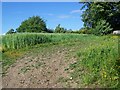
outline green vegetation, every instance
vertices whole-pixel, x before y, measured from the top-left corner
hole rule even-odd
[[[112,29],[109,23],[106,22],[106,20],[99,20],[101,21],[97,22],[97,26],[96,24],[95,28],[91,29],[91,32],[96,35],[105,35],[111,32],[112,30]]]
[[[119,73],[118,68],[119,70],[118,59],[119,55],[118,54],[118,45],[117,36],[116,38],[112,38],[107,36],[103,37],[102,37],[95,39],[94,40],[94,41],[89,43],[89,45],[85,46],[87,47],[83,49],[79,51],[78,51],[77,55],[78,57],[78,61],[70,65],[70,68],[74,70],[74,71],[71,75],[78,83],[82,81],[85,86],[88,85],[88,87],[107,87],[114,88],[119,86],[119,82],[120,76],[119,78]],[[81,77],[82,75],[82,79],[80,79]],[[80,73],[81,72],[83,73]]]
[[[51,34],[45,33],[47,34],[41,33],[23,33],[21,34],[12,34],[6,35],[2,37],[2,42],[3,52],[4,50],[13,49],[17,49],[30,46],[43,43],[50,42],[56,42],[65,40],[69,40],[69,38],[76,39],[77,39],[83,35],[75,34],[69,34],[71,35],[63,34]]]
[[[68,30],[65,30],[62,26],[61,28],[60,23],[55,29],[55,33],[64,33]]]
[[[2,43],[3,49],[17,49],[30,46],[42,43],[49,42],[50,42],[50,40],[47,36],[43,34],[31,33],[24,33],[22,34],[12,34],[6,35],[2,37]]]
[[[82,8],[80,9],[82,9],[86,8],[82,15],[82,20],[84,23],[84,27],[88,27],[90,29],[94,29],[97,25],[98,22],[102,20],[106,20],[106,23],[109,23],[110,25],[113,30],[108,31],[110,32],[107,31],[106,33],[108,34],[113,32],[111,31],[115,30],[119,30],[120,28],[120,16],[119,18],[120,12],[120,7],[119,9],[120,5],[120,2],[84,2],[84,4]],[[96,31],[96,33],[98,32],[100,31]]]

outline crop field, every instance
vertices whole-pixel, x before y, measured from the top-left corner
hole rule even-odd
[[[53,88],[58,87],[71,87],[76,88],[85,87],[89,87],[96,88],[94,87],[102,88],[100,87],[109,88],[119,88],[120,80],[120,68],[119,47],[118,36],[113,35],[99,36],[84,34],[73,34],[67,33],[63,34],[53,33],[40,33],[42,34],[34,33],[23,33],[19,34],[13,34],[1,36],[0,39],[3,43],[0,43],[0,49],[2,57],[1,62],[2,62],[3,76],[3,87],[40,87],[49,87]]]

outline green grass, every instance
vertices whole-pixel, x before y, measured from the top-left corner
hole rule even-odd
[[[50,39],[45,36],[45,35],[34,33],[26,33],[22,34],[12,34],[6,35],[2,37],[2,46],[6,49],[4,50],[13,49],[20,49],[21,48],[30,46],[42,43],[49,42],[50,42]]]
[[[85,86],[92,87],[113,87],[111,88],[117,87],[119,86],[120,76],[119,78],[120,72],[120,62],[118,50],[118,36],[110,36],[112,35],[106,36],[98,36],[81,34],[50,34],[46,33],[42,34],[32,33],[26,33],[24,34],[20,34],[6,35],[2,37],[2,47],[5,49],[4,52],[1,52],[2,56],[2,59],[3,73],[5,73],[6,69],[10,67],[18,58],[21,58],[28,54],[29,53],[36,55],[39,53],[49,52],[53,50],[53,49],[50,48],[56,48],[53,46],[56,46],[58,48],[63,45],[63,47],[68,48],[78,47],[77,51],[71,52],[71,54],[75,53],[78,60],[75,63],[71,64],[69,68],[73,70],[72,74],[71,72],[71,76],[78,84],[82,84],[84,88]],[[26,72],[27,70],[26,68],[21,71]],[[37,68],[41,65],[37,64],[36,66]]]
[[[118,48],[118,39],[116,38],[111,38],[110,36],[107,36],[103,37],[99,37],[98,39],[94,39],[95,41],[96,42],[91,42],[85,47],[87,48],[81,49],[81,50],[77,52],[78,61],[70,65],[70,68],[74,70],[74,71],[71,75],[78,83],[82,81],[82,82],[84,86],[93,87],[107,87],[114,88],[119,86],[119,79],[120,81],[119,73],[118,69],[120,69],[118,64],[119,59]],[[120,65],[120,61],[119,63]]]
[[[82,34],[83,35],[75,34],[62,34],[56,33],[58,34],[52,33],[53,34],[45,33],[24,33],[20,34],[11,34],[3,36],[2,37],[1,39],[0,37],[0,41],[2,38],[2,45],[0,42],[0,46],[2,46],[2,49],[7,50],[18,49],[31,46],[44,43],[53,42],[61,42],[69,40],[69,39],[71,40],[75,39],[73,40],[77,40],[79,39],[84,40],[84,37],[92,38],[92,36],[90,36]]]

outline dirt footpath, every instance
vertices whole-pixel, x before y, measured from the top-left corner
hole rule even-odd
[[[16,61],[8,70],[6,76],[3,77],[3,88],[12,88],[10,87],[17,88],[48,88],[46,87],[53,88],[72,87],[76,87],[77,84],[71,79],[73,78],[69,76],[71,75],[64,69],[68,68],[70,63],[74,63],[76,61],[75,57],[70,58],[69,59],[67,55],[72,51],[72,49],[64,48],[59,48],[54,51],[56,52],[51,52],[51,51],[44,53],[41,54],[37,53],[37,56],[32,55],[28,56],[24,56],[24,57]]]

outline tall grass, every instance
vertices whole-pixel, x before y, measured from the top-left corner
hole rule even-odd
[[[12,49],[19,49],[21,48],[30,46],[43,43],[52,42],[57,42],[74,39],[78,39],[83,38],[84,35],[74,34],[66,34],[68,35],[64,34],[53,34],[43,33],[45,34],[41,33],[24,33],[20,34],[11,34],[2,36],[2,48],[7,50]]]
[[[31,33],[27,34],[29,33],[26,33],[22,34],[12,34],[6,35],[2,37],[2,46],[6,49],[17,49],[30,46],[33,45],[47,42],[51,42],[49,41],[51,40],[44,35],[42,35]]]

